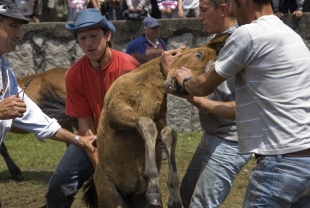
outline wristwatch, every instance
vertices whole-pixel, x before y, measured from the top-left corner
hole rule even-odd
[[[74,144],[77,148],[78,146],[78,142],[80,138],[79,134],[78,136],[77,134],[74,139]]]

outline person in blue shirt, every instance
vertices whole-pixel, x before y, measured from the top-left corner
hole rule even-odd
[[[155,18],[149,17],[145,17],[142,23],[143,29],[143,34],[140,36],[131,41],[128,45],[125,52],[131,55],[138,53],[144,55],[155,54],[159,54],[167,50],[167,48],[166,44],[162,38],[160,36],[160,26],[158,22]]]

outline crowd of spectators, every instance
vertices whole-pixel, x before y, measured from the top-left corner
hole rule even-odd
[[[158,19],[163,18],[177,18],[194,17],[197,12],[197,6],[200,0],[188,0],[183,2],[187,2],[184,8],[184,14],[183,9],[182,0],[11,0],[16,3],[24,15],[32,22],[74,22],[77,13],[86,8],[94,8],[100,10],[103,15],[105,15],[108,20],[121,20],[126,19],[123,14],[125,10],[138,13],[144,10],[148,10],[148,16]],[[187,12],[192,9],[194,12]],[[193,2],[190,6],[188,2]],[[192,4],[194,8],[190,8]]]
[[[138,13],[144,10],[148,11],[147,15],[157,19],[170,18],[178,18],[197,17],[199,12],[199,0],[11,0],[18,5],[23,14],[32,22],[74,22],[77,13],[86,8],[94,8],[100,10],[103,15],[105,15],[108,20],[122,20],[127,18],[124,15],[124,11],[127,10],[134,13]],[[297,18],[301,18],[302,4],[310,0],[273,0],[275,14],[281,18],[284,13],[290,12],[296,14]]]

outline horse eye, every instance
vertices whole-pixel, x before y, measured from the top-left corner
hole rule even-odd
[[[198,52],[197,51],[196,57],[197,59],[201,59],[202,57],[202,53]]]

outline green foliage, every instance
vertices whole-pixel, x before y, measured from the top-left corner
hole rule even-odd
[[[0,198],[5,208],[14,208],[18,207],[25,208],[30,208],[43,206],[45,202],[45,198],[44,196],[47,190],[48,181],[52,174],[54,169],[59,161],[67,146],[63,143],[50,140],[46,140],[42,142],[38,141],[33,135],[29,134],[22,135],[10,134],[4,140],[10,155],[23,172],[24,181],[18,183],[10,179],[10,175],[2,157],[0,159]],[[181,180],[201,137],[201,133],[178,133],[178,137],[176,153],[177,165],[179,176]],[[254,165],[253,161],[250,161],[237,177],[234,183],[231,193],[222,208],[237,208],[241,207],[243,197],[247,183],[247,179],[251,169]],[[162,166],[159,179],[164,203],[166,208],[166,203],[168,199],[168,192],[166,184],[167,178],[167,161],[164,160]],[[81,193],[79,193],[72,207],[75,208],[83,208],[87,207],[81,202]]]

